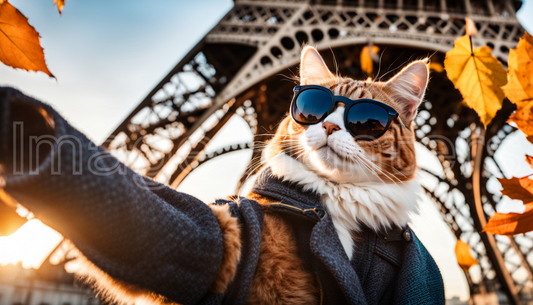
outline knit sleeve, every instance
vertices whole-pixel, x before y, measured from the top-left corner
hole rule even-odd
[[[34,213],[37,217],[72,241],[88,260],[113,279],[144,289],[174,302],[192,304],[199,302],[208,292],[217,277],[223,258],[224,239],[217,218],[210,207],[193,197],[176,191],[139,175],[117,160],[105,149],[94,144],[81,133],[72,127],[49,106],[24,95],[18,91],[10,88],[0,88],[0,161],[5,190],[18,201]]]

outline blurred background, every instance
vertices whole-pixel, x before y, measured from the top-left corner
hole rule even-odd
[[[52,105],[72,124],[96,143],[103,143],[129,119],[146,96],[154,101],[161,99],[159,84],[204,38],[214,27],[217,32],[211,32],[213,40],[226,34],[217,24],[231,11],[236,6],[245,6],[245,1],[220,0],[214,1],[95,1],[67,0],[61,18],[51,1],[31,1],[13,0],[9,2],[21,11],[40,34],[48,67],[57,79],[49,78],[45,74],[22,71],[0,65],[0,85],[14,87],[29,95]],[[12,235],[0,237],[0,304],[98,304],[98,300],[86,288],[74,286],[72,276],[62,271],[65,264],[68,271],[76,270],[75,261],[70,261],[68,245],[62,244],[62,236],[33,218]],[[420,214],[413,217],[412,228],[435,259],[444,277],[446,293],[450,305],[474,302],[470,297],[472,287],[479,289],[481,283],[492,283],[489,273],[485,274],[483,264],[473,266],[467,274],[458,266],[455,253],[458,232],[450,229],[450,222],[443,218],[443,210],[433,197],[423,195]],[[234,193],[253,153],[253,146],[220,156],[197,167],[179,183],[178,190],[195,196],[207,203]],[[500,177],[523,176],[532,172],[524,159],[524,154],[533,154],[533,148],[521,132],[509,129],[493,158],[501,170]],[[374,44],[380,47],[384,62],[389,61],[399,68],[413,58],[432,55],[437,63],[442,60],[450,42],[437,49],[412,47],[412,54],[404,45],[398,61],[394,63],[396,43],[386,44],[392,35],[356,43],[330,43],[332,48],[343,47],[345,52],[353,52],[358,58],[363,46]],[[220,153],[222,147],[259,140],[253,135],[266,132],[251,128],[244,114],[231,116],[205,148],[204,156]],[[447,179],[446,167],[421,143],[417,148],[419,166]],[[261,62],[264,69],[275,67],[280,71],[269,76],[270,82],[293,76],[296,72],[290,59],[286,62],[272,49],[267,58],[279,58],[281,62]],[[512,1],[519,8],[515,16],[526,31],[533,31],[533,0]],[[467,8],[461,1],[433,1],[448,3],[449,17],[437,9],[433,15],[443,20],[459,19]],[[498,212],[523,211],[522,203],[500,197],[497,207]],[[496,285],[494,297],[475,304],[513,303],[500,291],[501,287]],[[507,15],[478,15],[479,25],[492,20],[514,19],[514,12]],[[419,177],[425,181],[427,189],[438,195],[438,184],[421,171]],[[127,160],[132,157],[120,149],[120,143],[112,139],[106,144],[116,148],[116,155]],[[383,30],[394,34],[403,30],[400,23],[393,22]],[[378,14],[383,1],[373,1],[365,9]],[[403,1],[405,10],[417,11],[418,18],[426,18],[420,7],[408,8],[410,1]],[[486,187],[496,194],[502,186],[490,179]],[[340,6],[312,1],[316,14],[320,12],[320,5],[329,5],[341,10]],[[381,76],[393,67],[375,62],[376,70],[381,69]],[[325,49],[322,53],[333,69],[332,51]],[[240,111],[252,105],[257,113],[261,110],[245,98]],[[420,113],[429,123],[431,105]],[[438,87],[440,79],[437,70],[430,86]],[[460,35],[461,24],[457,33],[446,36],[451,42]],[[531,293],[531,284],[524,284],[521,291]],[[269,35],[257,34],[267,45]],[[456,152],[460,156],[466,148],[459,145]],[[167,183],[169,174],[156,177]],[[385,13],[390,14],[397,8],[385,7]],[[276,19],[267,19],[265,23],[275,25]],[[359,69],[352,77],[364,77]],[[498,10],[497,1],[487,1]],[[253,5],[260,6],[262,1],[250,1]],[[453,5],[459,5],[457,13],[452,11]],[[294,1],[299,4],[306,5],[306,1]],[[420,128],[426,123],[416,121]],[[281,8],[288,4],[278,1]],[[424,29],[425,36],[433,33]],[[266,90],[274,87],[269,82]],[[338,1],[339,5],[351,1]],[[505,39],[499,36],[490,39]],[[265,78],[259,75],[251,78]],[[194,84],[195,78],[188,81]]]

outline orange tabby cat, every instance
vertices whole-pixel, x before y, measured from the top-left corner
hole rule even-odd
[[[339,95],[352,99],[374,99],[393,107],[399,111],[400,120],[393,120],[391,125],[384,135],[372,141],[359,141],[348,132],[343,121],[344,105],[338,102],[335,112],[331,114],[320,124],[304,126],[297,123],[288,115],[281,123],[274,138],[270,142],[264,154],[265,163],[272,168],[273,173],[287,180],[293,181],[321,194],[323,203],[333,218],[335,226],[347,253],[351,257],[353,243],[351,231],[357,231],[360,222],[376,230],[393,225],[404,226],[409,220],[409,213],[417,211],[417,202],[418,184],[414,179],[416,164],[414,143],[415,139],[412,128],[406,129],[401,123],[410,126],[417,113],[417,107],[423,98],[428,81],[429,73],[426,60],[414,61],[388,82],[359,81],[332,74],[316,50],[308,45],[302,49],[300,72],[301,85],[320,85],[330,89],[335,95]]]

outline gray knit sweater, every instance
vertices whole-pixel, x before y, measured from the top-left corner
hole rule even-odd
[[[72,241],[87,258],[112,277],[163,296],[174,302],[185,304],[244,304],[252,281],[259,256],[263,209],[256,201],[244,199],[229,201],[218,201],[217,204],[228,204],[233,216],[238,218],[242,232],[242,254],[234,280],[224,294],[209,293],[208,289],[217,275],[222,262],[223,242],[221,230],[214,214],[209,207],[194,197],[176,191],[137,174],[114,158],[108,151],[94,144],[78,131],[72,127],[51,108],[11,88],[0,88],[0,163],[4,165],[5,190],[34,213],[37,217]],[[322,219],[311,219],[308,225],[294,227],[302,250],[310,255],[302,255],[307,267],[315,270],[326,283],[326,303],[367,304],[444,304],[444,293],[441,275],[431,256],[408,228],[398,228],[389,232],[378,233],[364,230],[364,242],[353,255],[361,259],[350,262],[343,250],[329,215]],[[321,206],[318,196],[275,178],[266,170],[253,189],[255,193],[298,207],[309,208]],[[35,145],[30,140],[33,135],[49,140],[49,144]],[[53,125],[48,127],[41,113],[46,113]],[[413,237],[407,241],[401,238],[406,231]],[[279,210],[281,216],[295,212]],[[13,122],[24,122],[20,126]]]

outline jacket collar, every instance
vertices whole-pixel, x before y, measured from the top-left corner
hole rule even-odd
[[[320,196],[316,192],[303,190],[303,187],[297,184],[283,179],[272,174],[272,170],[269,168],[265,168],[259,175],[252,189],[252,192],[298,208],[305,209],[310,209],[319,206],[321,207]]]

